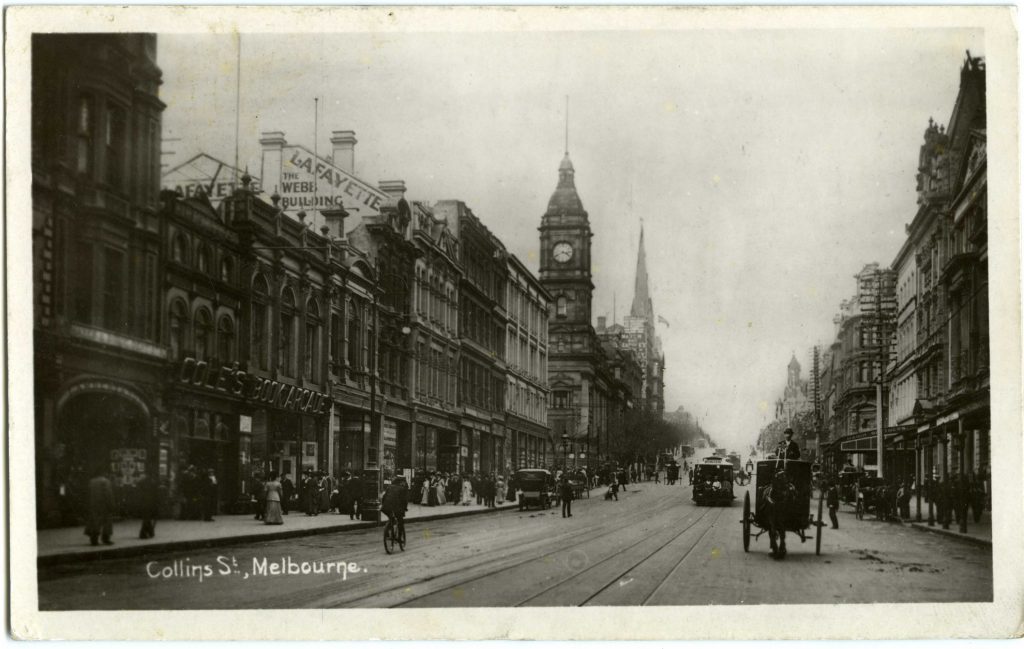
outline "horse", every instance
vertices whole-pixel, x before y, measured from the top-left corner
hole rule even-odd
[[[784,471],[778,470],[774,476],[771,484],[764,488],[762,502],[764,519],[767,523],[772,555],[776,559],[783,559],[787,553],[785,537],[786,523],[792,519],[797,500],[797,493],[788,476]]]

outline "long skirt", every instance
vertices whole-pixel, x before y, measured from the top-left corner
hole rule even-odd
[[[438,500],[438,505],[443,505],[447,504],[447,500],[445,494],[445,490],[443,486],[439,484],[436,488]]]
[[[283,523],[281,504],[279,501],[268,501],[266,506],[265,523],[270,524],[278,525]]]
[[[503,484],[500,483],[496,485],[496,500],[499,505],[504,503],[506,490]]]

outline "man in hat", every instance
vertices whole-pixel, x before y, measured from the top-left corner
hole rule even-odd
[[[798,444],[793,439],[794,432],[792,428],[787,428],[784,432],[785,440],[779,443],[778,457],[785,459],[800,460],[800,450]]]

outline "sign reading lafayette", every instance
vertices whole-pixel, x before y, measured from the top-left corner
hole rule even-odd
[[[350,207],[353,202],[362,204],[374,211],[379,210],[380,204],[384,197],[383,193],[342,170],[315,157],[303,147],[291,146],[284,148],[285,157],[282,167],[280,191],[282,208],[288,210],[302,208],[325,209],[344,204]]]
[[[243,398],[248,401],[294,412],[312,414],[327,414],[331,406],[330,397],[326,394],[251,375],[240,369],[237,363],[232,366],[212,366],[205,361],[198,361],[194,358],[188,357],[182,361],[178,378],[181,383],[198,387],[202,387]]]

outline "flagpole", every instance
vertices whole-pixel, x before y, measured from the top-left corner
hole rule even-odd
[[[233,178],[233,189],[237,189],[238,185],[239,153],[240,127],[240,88],[241,66],[241,34],[236,31],[236,96],[235,151]]]

